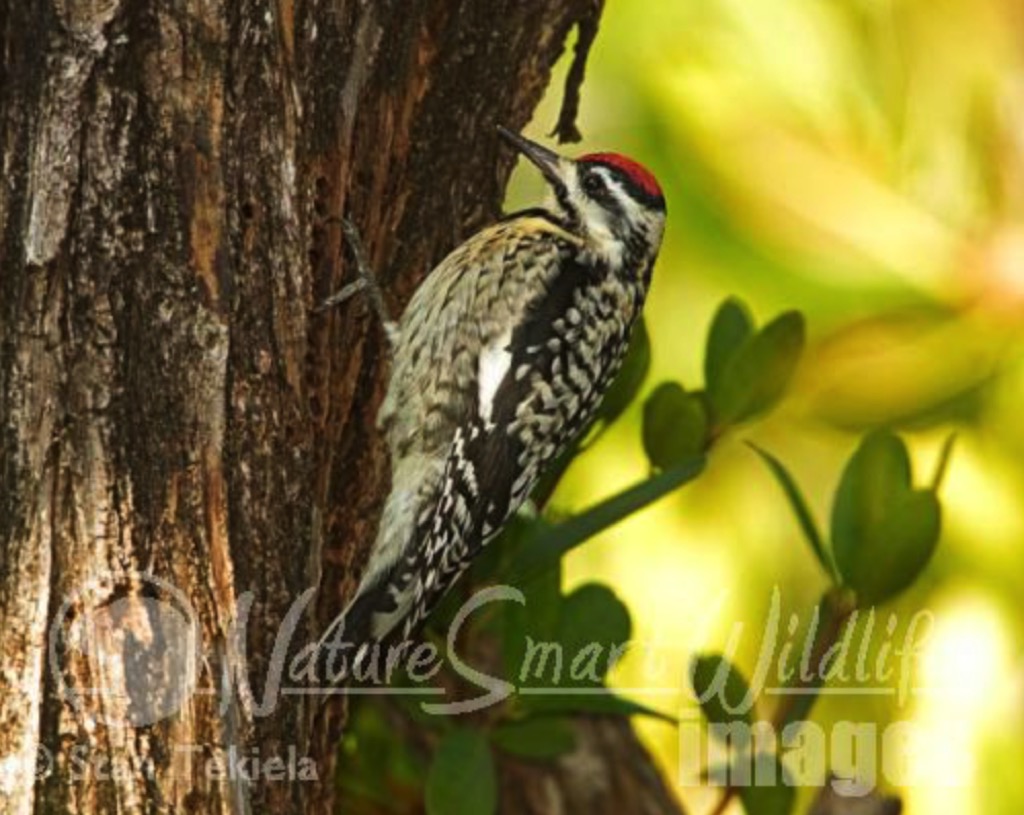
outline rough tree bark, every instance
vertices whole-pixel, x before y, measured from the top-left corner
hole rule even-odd
[[[396,310],[454,241],[496,216],[513,159],[493,137],[496,122],[519,127],[531,116],[573,25],[595,23],[601,0],[4,0],[0,13],[0,636],[0,811],[14,815],[32,812],[330,812],[333,753],[341,722],[309,731],[308,699],[284,698],[268,716],[257,711],[276,635],[291,606],[312,586],[320,593],[301,618],[301,634],[312,638],[355,584],[387,485],[386,461],[372,425],[384,382],[380,332],[359,302],[325,314],[313,306],[350,277],[337,218],[345,214],[359,225]],[[587,720],[577,753],[557,768],[510,767],[502,770],[507,812],[667,812],[675,807],[627,725]],[[204,758],[233,746],[241,754],[282,755],[300,740],[299,754],[313,758],[320,783],[245,782],[208,774]],[[122,656],[140,643],[152,647],[150,663],[126,666]],[[38,783],[30,772],[39,747],[53,763]],[[520,781],[542,772],[544,796]],[[225,680],[232,693],[192,693]],[[198,635],[198,656],[180,645]],[[100,693],[70,696],[66,691],[92,687]]]

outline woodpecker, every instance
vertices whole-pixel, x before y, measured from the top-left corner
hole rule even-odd
[[[437,602],[526,499],[546,468],[589,425],[626,352],[633,327],[641,314],[662,237],[666,213],[665,199],[655,176],[638,162],[617,153],[591,153],[572,160],[501,127],[500,136],[538,168],[552,191],[545,205],[514,213],[474,235],[448,255],[428,276],[415,293],[396,327],[388,325],[393,345],[392,371],[378,422],[389,445],[393,483],[366,571],[353,600],[318,644],[318,675],[338,681],[367,656],[371,647],[386,642],[408,642]]]

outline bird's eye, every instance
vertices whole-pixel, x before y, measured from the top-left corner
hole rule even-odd
[[[583,180],[583,190],[588,196],[597,197],[604,193],[606,189],[605,183],[599,174],[595,173],[590,173],[585,176]]]

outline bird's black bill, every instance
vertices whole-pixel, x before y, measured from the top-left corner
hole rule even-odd
[[[561,175],[559,171],[560,155],[500,125],[497,128],[500,136],[516,150],[536,165],[549,183],[556,185],[562,185]]]

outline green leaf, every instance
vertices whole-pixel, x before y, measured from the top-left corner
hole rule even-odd
[[[629,641],[631,629],[630,615],[625,605],[606,584],[588,583],[576,589],[563,600],[558,640],[563,650],[565,662],[563,684],[578,686],[591,686],[602,681],[612,666],[610,662],[615,651]]]
[[[754,757],[755,765],[753,783],[739,788],[739,795],[747,815],[789,815],[794,806],[796,790],[788,773],[775,755],[762,753]],[[768,783],[773,777],[776,783]]]
[[[542,573],[556,563],[567,553],[595,535],[698,477],[704,469],[706,459],[702,456],[682,463],[601,502],[589,509],[558,525],[544,529],[528,541],[507,579],[515,585],[522,585]]]
[[[678,725],[678,718],[617,694],[605,688],[597,692],[584,694],[576,693],[558,694],[557,692],[543,695],[523,694],[518,698],[523,709],[532,713],[554,714],[563,713],[588,713],[604,715],[627,716],[641,715],[654,718],[669,724]]]
[[[657,468],[664,469],[697,456],[703,452],[707,444],[708,424],[704,406],[699,398],[686,392],[677,382],[668,382],[660,384],[645,401],[643,411],[642,438],[645,451],[650,462]]]
[[[610,642],[619,644],[629,640],[631,629],[629,612],[625,605],[608,585],[592,582],[579,586],[563,600],[560,624],[560,637],[563,643],[584,644],[593,642]]]
[[[596,416],[606,424],[614,422],[637,396],[649,371],[651,362],[651,353],[649,335],[645,323],[642,319],[634,330],[626,356],[619,372],[606,392]]]
[[[754,333],[754,323],[748,307],[743,301],[737,298],[727,298],[719,307],[713,319],[709,330],[704,363],[705,388],[710,391],[719,387],[725,371],[741,346]]]
[[[737,731],[740,737],[736,742],[740,747],[749,744],[753,699],[747,681],[739,670],[720,654],[708,654],[695,656],[691,664],[690,680],[698,703],[708,722],[713,725],[727,725],[738,722],[748,726]],[[716,729],[712,728],[712,734],[716,733]]]
[[[536,717],[521,721],[501,725],[492,732],[492,742],[503,751],[518,756],[531,759],[550,760],[572,751],[577,743],[570,721],[564,718],[546,717]]]
[[[802,530],[818,561],[830,576],[837,577],[835,567],[832,563],[826,545],[807,504],[795,480],[779,459],[752,442],[748,442],[749,446],[759,455],[769,468],[786,496]]]
[[[930,560],[937,546],[941,530],[941,506],[934,492],[919,489],[896,507],[883,523],[879,531],[878,545],[871,564],[863,562],[864,567],[871,567],[854,575],[861,587],[854,586],[860,599],[867,603],[878,604],[890,599],[910,586],[917,578]]]
[[[889,511],[909,491],[911,476],[909,457],[904,442],[889,431],[879,430],[867,435],[861,442],[844,469],[833,505],[832,520],[832,541],[837,564],[844,576],[860,551],[876,535],[878,527]]]
[[[933,490],[913,490],[908,452],[903,441],[888,431],[875,431],[864,439],[846,466],[834,501],[832,519],[832,544],[836,565],[845,583],[856,592],[860,601],[867,604],[877,604],[889,599],[912,583],[927,564],[937,544],[941,526],[941,507]]]
[[[717,425],[726,426],[740,422],[767,411],[781,398],[795,370],[805,343],[804,317],[798,312],[792,311],[781,315],[745,341],[728,363],[713,389],[708,390]]]
[[[425,793],[426,811],[429,815],[490,815],[497,811],[497,786],[495,769],[489,743],[482,732],[463,728],[451,732],[442,738],[435,755],[428,774]]]

